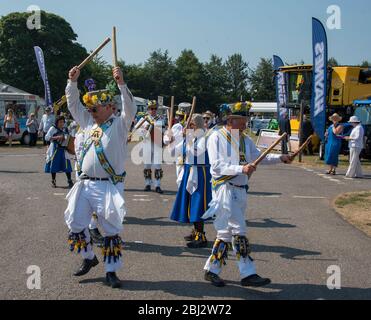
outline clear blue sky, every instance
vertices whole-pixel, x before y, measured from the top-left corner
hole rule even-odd
[[[43,10],[57,14],[65,18],[78,35],[78,41],[89,50],[94,49],[105,37],[110,36],[113,24],[118,27],[118,44],[119,56],[129,63],[143,63],[148,57],[150,52],[160,48],[169,50],[170,55],[176,58],[184,48],[192,49],[202,61],[207,61],[212,53],[225,58],[234,53],[240,53],[254,67],[261,57],[270,57],[274,54],[278,54],[287,62],[298,62],[302,59],[307,63],[311,63],[311,16],[317,17],[325,24],[328,16],[326,12],[328,6],[332,4],[339,5],[342,11],[342,30],[327,30],[329,42],[329,56],[335,56],[341,64],[357,64],[366,59],[371,61],[371,27],[370,23],[371,1],[367,0],[243,0],[83,0],[66,0],[62,1],[50,0],[0,0],[0,16],[16,11],[25,11],[29,5],[37,5]],[[111,51],[110,46],[101,53],[107,61],[111,62]]]

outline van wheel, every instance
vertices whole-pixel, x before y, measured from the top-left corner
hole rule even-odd
[[[25,132],[22,137],[20,141],[21,144],[24,145],[29,145],[30,141],[30,139],[31,139],[29,134],[27,133],[29,132]]]

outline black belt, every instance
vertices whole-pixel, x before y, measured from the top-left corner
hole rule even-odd
[[[250,186],[246,185],[241,186],[233,184],[229,182],[230,185],[234,187],[240,188],[241,189],[245,189],[246,191],[247,193],[249,189],[249,187]]]
[[[83,176],[78,177],[82,180],[100,181],[108,181],[111,179],[107,178],[102,178],[90,177],[82,175]]]

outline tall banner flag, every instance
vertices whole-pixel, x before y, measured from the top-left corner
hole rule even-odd
[[[323,142],[325,138],[326,120],[327,92],[327,75],[328,53],[327,35],[323,24],[318,19],[314,18],[312,19],[313,45],[313,78],[311,108],[311,119],[314,130]]]
[[[284,64],[281,58],[275,55],[274,54],[273,58],[275,74],[276,91],[277,103],[277,110],[278,120],[280,120],[283,114],[287,112],[287,94],[286,81],[286,77],[284,72],[279,72],[279,68],[280,68],[284,66]]]
[[[35,45],[34,49],[41,76],[43,80],[45,89],[45,97],[46,105],[51,107],[53,103],[52,100],[51,92],[48,79],[47,74],[44,57],[43,52],[41,48]]]

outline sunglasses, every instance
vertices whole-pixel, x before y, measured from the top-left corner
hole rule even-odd
[[[204,117],[203,119],[206,121],[206,120],[209,121],[211,119],[209,118]]]

